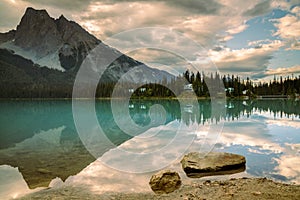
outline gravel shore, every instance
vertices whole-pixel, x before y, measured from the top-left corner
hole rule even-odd
[[[238,179],[234,179],[218,181],[196,181],[188,185],[182,185],[181,188],[170,194],[158,195],[150,192],[148,193],[114,193],[94,194],[81,188],[73,187],[65,187],[57,189],[52,188],[33,193],[21,198],[25,200],[30,199],[55,199],[59,200],[68,199],[92,199],[115,200],[133,200],[137,199],[148,200],[156,199],[158,200],[173,199],[196,200],[235,199],[277,199],[283,200],[300,199],[300,185],[279,183],[265,178],[240,178]]]

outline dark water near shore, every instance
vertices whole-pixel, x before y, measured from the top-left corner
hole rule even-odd
[[[171,141],[178,129],[194,137],[194,143],[192,148],[198,145],[203,145],[202,139],[213,131],[220,130],[217,139],[213,144],[214,150],[240,154],[245,156],[247,161],[246,172],[242,175],[257,176],[264,176],[280,181],[300,184],[300,101],[286,100],[227,101],[220,112],[214,112],[209,100],[201,100],[197,106],[188,104],[182,107],[176,100],[131,101],[128,108],[130,117],[137,125],[146,129],[140,132],[128,125],[125,129],[135,133],[127,134],[123,127],[119,127],[114,118],[109,100],[98,100],[95,106],[98,121],[106,136],[113,144],[108,145],[102,144],[97,146],[97,156],[91,153],[83,140],[82,135],[78,135],[73,118],[71,101],[0,101],[0,199],[19,196],[39,187],[53,186],[57,187],[64,184],[85,186],[94,191],[122,191],[125,185],[132,191],[148,190],[148,186],[141,183],[147,183],[149,176],[137,175],[128,175],[127,180],[115,178],[125,174],[106,165],[111,163],[115,167],[124,165],[125,169],[128,162],[134,162],[129,158],[125,159],[123,154],[116,153],[117,148],[137,153],[152,152],[162,148]],[[181,143],[176,144],[170,151],[180,157],[181,149],[186,145],[185,134],[180,139]],[[162,116],[163,123],[151,127],[147,129],[147,125],[151,124],[151,115],[155,119]],[[152,167],[157,167],[164,158],[159,157],[149,157],[149,163],[155,163]],[[151,111],[149,116],[149,110],[154,103],[163,106]],[[125,126],[127,117],[119,112],[118,117],[123,118]],[[104,165],[95,160],[100,157],[105,163]],[[149,136],[150,133],[151,138],[147,137],[141,138],[136,136]],[[112,157],[117,161],[109,162]],[[213,126],[220,126],[216,129],[212,129]],[[125,102],[119,101],[120,106]],[[144,166],[137,166],[137,170]],[[128,186],[130,180],[131,187]],[[164,112],[160,111],[164,108]]]

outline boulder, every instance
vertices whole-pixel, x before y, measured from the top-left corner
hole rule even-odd
[[[244,156],[235,154],[219,152],[202,153],[196,152],[191,152],[183,157],[181,161],[182,167],[188,177],[194,178],[198,178],[206,176],[220,175],[237,173],[245,170],[245,166],[246,160]]]
[[[157,173],[152,176],[149,183],[151,187],[152,190],[157,194],[167,194],[172,192],[180,188],[181,184],[181,180],[179,175],[177,172],[168,170],[164,170]]]

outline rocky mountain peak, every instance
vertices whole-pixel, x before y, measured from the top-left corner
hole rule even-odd
[[[88,32],[75,22],[67,20],[62,14],[58,19],[55,20],[55,22],[57,26],[57,28],[61,35],[64,42],[73,45],[71,46],[76,46],[82,41],[94,47],[94,45],[98,44],[99,40],[97,38],[90,34]]]
[[[20,24],[17,27],[15,38],[15,45],[16,45],[26,50],[30,50],[36,52],[36,56],[41,57],[45,56],[50,52],[54,52],[61,43],[62,41],[60,34],[57,29],[56,25],[53,19],[49,15],[46,10],[36,10],[32,8],[27,8],[25,13],[21,20]]]
[[[39,10],[29,7],[23,16],[20,23],[17,27],[15,34],[5,34],[0,35],[0,41],[6,42],[14,40],[13,45],[20,47],[32,56],[31,57],[27,57],[42,65],[46,65],[48,61],[58,60],[54,63],[59,63],[56,68],[60,68],[60,65],[63,69],[68,70],[74,68],[79,67],[81,63],[90,50],[94,48],[94,47],[101,42],[97,38],[90,34],[78,24],[72,21],[70,21],[62,15],[57,20],[50,17],[46,10]]]
[[[48,17],[50,17],[46,10],[45,9],[37,10],[31,7],[28,7],[25,12],[24,16],[29,16],[38,15]]]
[[[0,33],[0,44],[5,42],[13,40],[15,37],[16,30],[15,32],[15,30],[11,30],[8,32],[4,33]]]
[[[66,16],[62,15],[57,19],[60,20],[69,21],[64,17]]]

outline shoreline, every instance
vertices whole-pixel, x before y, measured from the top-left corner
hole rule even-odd
[[[126,98],[117,98],[105,97],[102,97],[98,98],[0,98],[0,102],[3,101],[69,101],[74,99],[77,100],[112,100],[110,99],[119,100],[126,100]],[[296,100],[300,99],[300,98],[254,98],[246,99],[239,97],[234,98],[228,97],[226,97],[225,100],[238,100],[242,101],[257,100]],[[132,98],[129,100],[174,100],[183,99],[190,100],[188,99],[193,99],[195,98],[191,98],[185,97],[187,98],[166,97],[147,97],[145,98]],[[195,99],[200,100],[210,100],[213,98],[203,97],[198,97]],[[214,98],[212,99],[217,99],[224,100],[224,98]]]
[[[155,199],[159,200],[164,199],[187,199],[185,200],[194,199],[204,199],[208,200],[219,199],[289,199],[300,199],[300,185],[277,182],[266,178],[248,178],[245,177],[241,178],[233,178],[225,180],[196,180],[188,184],[184,184],[177,190],[172,193],[160,195],[158,195],[153,192],[148,192],[136,193],[132,192],[128,193],[108,192],[100,194],[96,194],[79,187],[66,186],[59,188],[49,188],[18,198],[23,200],[32,199],[103,199],[108,200],[113,199],[126,200],[141,199],[146,200]]]

